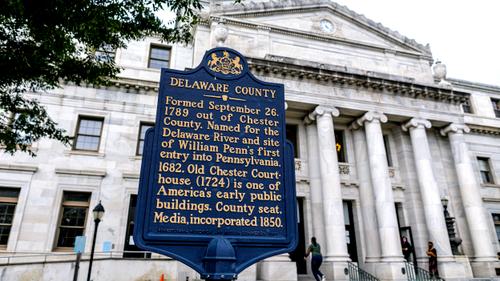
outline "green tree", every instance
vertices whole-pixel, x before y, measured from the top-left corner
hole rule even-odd
[[[71,140],[57,125],[37,101],[26,97],[26,92],[42,92],[58,87],[62,81],[72,82],[78,85],[85,83],[96,85],[105,84],[118,73],[119,69],[105,51],[126,47],[127,42],[153,35],[161,36],[165,42],[189,42],[192,38],[192,27],[200,20],[197,13],[201,8],[200,0],[0,0],[0,144],[6,152],[13,154],[17,151],[25,151],[34,155],[29,146],[41,138],[46,137],[58,140],[65,144],[69,144]],[[170,22],[165,22],[157,15],[162,11],[169,10],[176,15]]]

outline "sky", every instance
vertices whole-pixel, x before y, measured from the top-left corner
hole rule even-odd
[[[447,77],[500,86],[500,0],[478,0],[472,1],[458,0],[341,0],[332,0],[337,3],[348,7],[348,8],[393,30],[424,45],[429,42],[434,60],[439,60],[447,66]]]

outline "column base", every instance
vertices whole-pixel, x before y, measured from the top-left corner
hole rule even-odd
[[[499,268],[500,268],[500,262],[497,260],[495,260],[481,261],[476,258],[470,263],[474,277],[479,278],[486,278],[497,277],[496,270],[494,269]]]
[[[266,259],[259,263],[257,267],[257,280],[268,281],[297,281],[298,279],[297,270],[295,262],[290,261],[288,257],[284,255],[280,255],[270,258]]]
[[[323,262],[322,267],[321,265],[320,269],[325,276],[327,281],[331,281],[333,280],[338,281],[349,280],[348,271],[348,263],[345,259],[341,261],[329,261]]]
[[[386,262],[383,258],[382,261],[378,263],[373,263],[372,265],[373,269],[372,274],[377,277],[381,281],[407,281],[408,279],[407,275],[403,273],[406,269],[405,270],[405,265],[403,261]]]
[[[438,257],[438,268],[439,276],[444,279],[447,280],[463,281],[472,279],[472,271],[468,260],[466,257],[462,258],[458,257],[451,260],[440,261]]]

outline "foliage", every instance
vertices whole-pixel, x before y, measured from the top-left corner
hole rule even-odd
[[[140,39],[146,36],[160,36],[166,42],[189,42],[192,37],[192,27],[200,20],[197,13],[201,7],[199,0],[78,0],[74,1],[62,0],[0,0],[0,69],[0,146],[12,155],[19,150],[34,154],[29,146],[43,137],[55,139],[69,145],[70,139],[48,115],[44,107],[38,104],[37,100],[28,97],[28,93],[42,92],[59,87],[61,80],[78,84],[104,85],[120,71],[107,51],[126,47],[127,42]],[[165,22],[157,15],[168,9],[177,16],[169,22]]]

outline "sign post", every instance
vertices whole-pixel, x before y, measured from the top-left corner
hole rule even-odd
[[[74,271],[73,281],[77,281],[81,258],[82,252],[84,252],[85,245],[86,241],[86,237],[84,236],[76,236],[75,238],[74,251],[76,254],[75,268]]]
[[[242,270],[262,259],[293,250],[297,242],[297,223],[294,166],[292,145],[285,139],[284,85],[260,81],[249,72],[245,58],[234,50],[226,48],[216,48],[207,51],[201,64],[191,71],[182,71],[162,69],[155,127],[148,130],[145,138],[134,233],[134,241],[141,248],[166,255],[178,260],[193,268],[206,280],[234,280]]]

